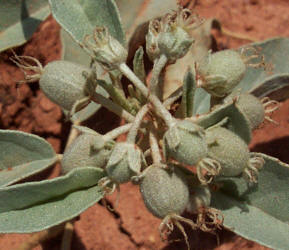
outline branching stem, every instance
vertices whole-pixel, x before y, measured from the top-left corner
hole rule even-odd
[[[153,105],[156,111],[160,117],[164,120],[168,127],[171,127],[175,125],[175,123],[174,119],[167,109],[166,109],[158,98],[158,97],[153,94],[154,93],[149,93],[148,89],[144,84],[131,70],[125,63],[121,63],[123,64],[120,64],[119,69],[135,86],[135,87],[139,89],[144,96],[148,98],[148,99]]]
[[[132,126],[132,123],[128,123],[122,126],[120,126],[110,131],[104,135],[103,134],[103,138],[105,141],[109,141],[112,140],[116,138],[120,135],[129,131]]]
[[[132,115],[121,107],[109,99],[95,92],[91,95],[91,100],[95,102],[100,104],[112,112],[119,116],[123,118],[127,121],[129,122],[133,122],[135,118],[134,117],[133,115]]]

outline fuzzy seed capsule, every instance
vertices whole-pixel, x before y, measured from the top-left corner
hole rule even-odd
[[[101,135],[95,134],[85,133],[78,136],[67,149],[64,153],[63,157],[61,161],[62,173],[65,174],[75,168],[88,166],[92,166],[100,168],[104,168],[108,160],[109,156],[111,152],[110,145],[104,142]]]
[[[62,61],[55,61],[51,62],[44,67],[43,73],[40,78],[39,83],[41,89],[49,99],[60,106],[65,110],[70,111],[75,103],[80,100],[87,96],[86,87],[86,79],[83,75],[83,72],[87,72],[90,73],[91,71],[89,68],[67,61],[60,60]]]
[[[133,176],[140,174],[141,168],[145,164],[144,157],[142,152],[136,145],[129,143],[121,142],[116,144],[113,150],[105,169],[107,173],[109,179],[115,183],[121,184],[130,181]]]
[[[181,214],[185,209],[188,202],[189,196],[189,191],[186,176],[177,166],[172,166],[171,165],[169,169],[165,169],[157,165],[153,165],[147,169],[144,177],[140,184],[140,190],[145,204],[147,208],[151,213],[157,217],[161,218],[165,218],[168,214]]]
[[[190,192],[189,201],[186,207],[186,211],[190,213],[198,213],[201,208],[206,208],[210,206],[211,200],[211,193],[208,187],[206,186],[193,186],[195,187],[190,187]]]
[[[213,96],[218,97],[223,97],[231,93],[233,89],[237,86],[242,79],[245,73],[246,65],[239,53],[233,50],[224,50],[211,54],[210,52],[197,67],[198,76],[199,80],[198,85],[203,88]]]
[[[246,167],[248,167],[250,156],[249,150],[247,145],[240,137],[229,130],[222,127],[215,127],[206,131],[207,139],[208,137],[209,147],[208,145],[209,150],[208,155],[213,159],[217,160],[221,165],[221,169],[219,175],[231,177],[240,175],[244,171]]]
[[[244,115],[245,115],[249,122],[252,130],[257,128],[264,120],[265,116],[265,111],[263,105],[260,100],[256,97],[250,94],[241,94],[237,99],[236,105]]]
[[[164,138],[164,143],[166,158],[172,158],[176,160],[181,163],[189,165],[194,165],[198,163],[202,158],[206,157],[208,150],[206,141],[205,137],[205,133],[203,128],[192,122],[187,120],[178,121],[175,127],[171,128],[165,133]]]

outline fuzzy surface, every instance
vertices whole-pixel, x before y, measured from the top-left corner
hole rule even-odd
[[[215,127],[215,128],[207,130],[207,137],[211,141],[213,141],[213,143],[209,145],[209,157],[210,157],[220,162],[221,166],[221,170],[220,175],[223,176],[237,176],[242,173],[244,169],[248,166],[248,162],[250,157],[249,150],[247,145],[240,137],[229,130],[222,127]]]
[[[152,166],[146,173],[146,174],[140,185],[140,190],[145,204],[149,211],[154,215],[159,218],[163,218],[167,215],[172,213],[181,214],[184,210],[188,201],[189,197],[189,191],[187,181],[184,174],[181,170],[176,167],[173,167],[172,171],[161,168],[156,166]]]
[[[209,55],[200,65],[198,69],[200,75],[204,82],[204,89],[214,96],[221,97],[226,95],[230,93],[235,86],[239,83],[245,74],[246,66],[241,57],[239,53],[233,50],[224,50]]]
[[[166,149],[168,156],[176,160],[181,163],[189,165],[195,165],[200,160],[206,156],[208,152],[205,136],[198,132],[202,132],[203,129],[197,125],[187,120],[182,121],[178,122],[178,131],[180,142],[178,146],[174,150],[167,145]]]
[[[237,105],[240,110],[247,118],[250,123],[250,125],[251,129],[255,129],[264,121],[265,113],[263,105],[259,99],[254,96],[250,94],[243,94],[239,96],[237,103]]]
[[[108,158],[110,154],[110,150],[106,149],[102,149],[98,151],[93,149],[92,144],[94,140],[101,140],[97,136],[89,134],[82,134],[77,137],[67,149],[64,153],[62,161],[61,160],[62,172],[65,174],[75,168],[80,167],[91,166],[101,168],[103,168],[107,162]]]
[[[210,206],[211,200],[211,193],[208,187],[204,186],[196,186],[190,188],[190,194],[189,201],[186,207],[186,211],[190,213],[197,213],[200,208],[202,207],[206,207]]]
[[[86,79],[82,74],[84,71],[89,72],[91,70],[81,65],[66,61],[54,61],[44,66],[44,71],[39,81],[40,87],[47,97],[55,103],[59,105],[66,110],[70,110],[75,102],[85,97],[85,90]]]

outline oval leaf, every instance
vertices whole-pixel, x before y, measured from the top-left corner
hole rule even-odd
[[[269,215],[260,209],[250,205],[246,204],[235,199],[220,193],[214,193],[212,197],[212,206],[222,211],[224,218],[224,225],[226,228],[247,239],[252,240],[258,243],[273,249],[277,249],[282,250],[288,249],[289,243],[289,225]]]
[[[67,175],[55,178],[50,180],[46,180],[38,182],[30,182],[11,186],[0,189],[0,213],[16,210],[23,209],[33,206],[37,204],[44,203],[52,199],[54,199],[75,191],[93,186],[97,184],[99,179],[104,176],[103,170],[101,169],[90,167],[84,167],[82,168],[77,168],[67,174]]]
[[[57,161],[57,157],[51,145],[42,138],[38,136],[18,131],[8,130],[0,130],[0,187],[6,186],[13,183],[46,169]]]
[[[126,32],[128,40],[130,39],[133,33],[139,25],[144,23],[152,19],[163,15],[169,12],[169,11],[177,9],[177,1],[173,0],[161,0],[163,1],[155,0],[116,0],[116,3],[119,9],[124,28]],[[127,10],[129,5],[129,11]]]
[[[80,214],[88,208],[103,198],[103,189],[98,186],[93,186],[88,188],[75,191],[64,196],[53,199],[48,202],[23,209],[6,212],[0,214],[0,233],[29,233],[34,232],[41,231],[64,222],[72,219]]]
[[[1,18],[0,27],[0,52],[10,48],[24,44],[30,38],[37,28],[42,21],[46,19],[50,12],[48,4],[46,0],[32,1],[34,0],[18,1],[12,1],[0,0],[0,14]]]
[[[49,0],[50,5],[53,16],[62,27],[64,29],[70,34],[77,43],[82,43],[85,36],[93,34],[93,30],[95,29],[95,26],[103,26],[107,27],[111,35],[116,39],[123,44],[125,44],[125,38],[120,21],[120,17],[116,6],[113,0],[89,0],[85,1],[71,0]]]
[[[249,123],[245,116],[241,113],[234,103],[229,103],[221,106],[217,108],[211,112],[206,115],[200,117],[197,121],[198,124],[205,128],[207,128],[216,124],[220,122],[225,118],[229,118],[227,123],[225,125],[228,129],[240,136],[247,144],[250,143],[251,139],[251,131]]]
[[[289,55],[289,38],[274,38],[262,42],[249,44],[253,47],[260,50],[259,54],[264,55],[266,63],[272,64],[272,69],[270,69],[270,72],[266,72],[263,68],[257,68],[247,67],[246,71],[245,76],[240,83],[236,88],[236,92],[237,91],[247,92],[248,91],[252,93],[258,97],[262,97],[267,96],[271,94],[276,91],[280,91],[284,87],[289,86],[289,65],[288,61]],[[281,100],[289,97],[281,94],[282,98],[276,98]]]
[[[222,194],[214,194],[213,206],[221,210],[225,218],[224,225],[231,230],[244,237],[274,249],[287,249],[289,242],[289,212],[289,195],[288,191],[289,175],[289,165],[284,163],[273,157],[260,153],[251,153],[254,155],[261,157],[265,160],[265,164],[263,168],[259,173],[258,184],[252,187],[248,187],[247,183],[242,178],[230,178],[222,181],[222,186],[221,190]]]

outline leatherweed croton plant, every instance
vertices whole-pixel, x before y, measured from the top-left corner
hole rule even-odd
[[[52,14],[62,27],[63,59],[42,65],[36,58],[14,54],[11,59],[25,74],[25,82],[39,82],[40,88],[48,98],[61,107],[66,116],[73,124],[70,139],[63,154],[56,154],[48,143],[40,137],[19,131],[0,130],[0,186],[0,233],[30,233],[47,229],[71,220],[107,195],[119,190],[121,184],[131,182],[138,186],[145,205],[152,214],[162,220],[159,227],[160,234],[164,240],[175,227],[181,231],[189,249],[190,245],[183,224],[202,231],[217,234],[216,230],[224,227],[246,238],[275,249],[287,249],[289,245],[289,201],[288,192],[289,166],[270,156],[250,151],[248,145],[251,140],[252,131],[265,121],[274,122],[269,115],[278,108],[278,100],[282,100],[281,89],[288,84],[289,74],[288,62],[289,42],[288,38],[277,38],[243,47],[237,50],[210,51],[209,31],[218,20],[203,20],[190,10],[179,6],[173,1],[167,14],[161,13],[150,15],[146,13],[147,20],[136,20],[135,24],[155,18],[137,28],[137,32],[133,33],[126,17],[122,1],[117,2],[119,9],[124,15],[124,25],[127,29],[127,43],[117,7],[112,0],[103,1],[49,0]],[[80,124],[92,116],[102,106],[124,119],[125,123],[103,135]],[[16,183],[57,163],[61,162],[62,176],[53,179],[34,182]],[[145,34],[145,49],[133,47],[135,39],[141,40],[140,33]],[[144,58],[147,54],[152,64],[151,71],[145,70]],[[160,5],[157,1],[151,1],[150,9]],[[120,142],[116,139],[122,134],[126,134],[125,140]],[[184,211],[193,215],[189,218],[183,217]],[[124,77],[130,82],[123,86]],[[268,99],[273,93],[276,100]],[[127,66],[130,60],[133,67]],[[267,69],[272,65],[270,73]]]

